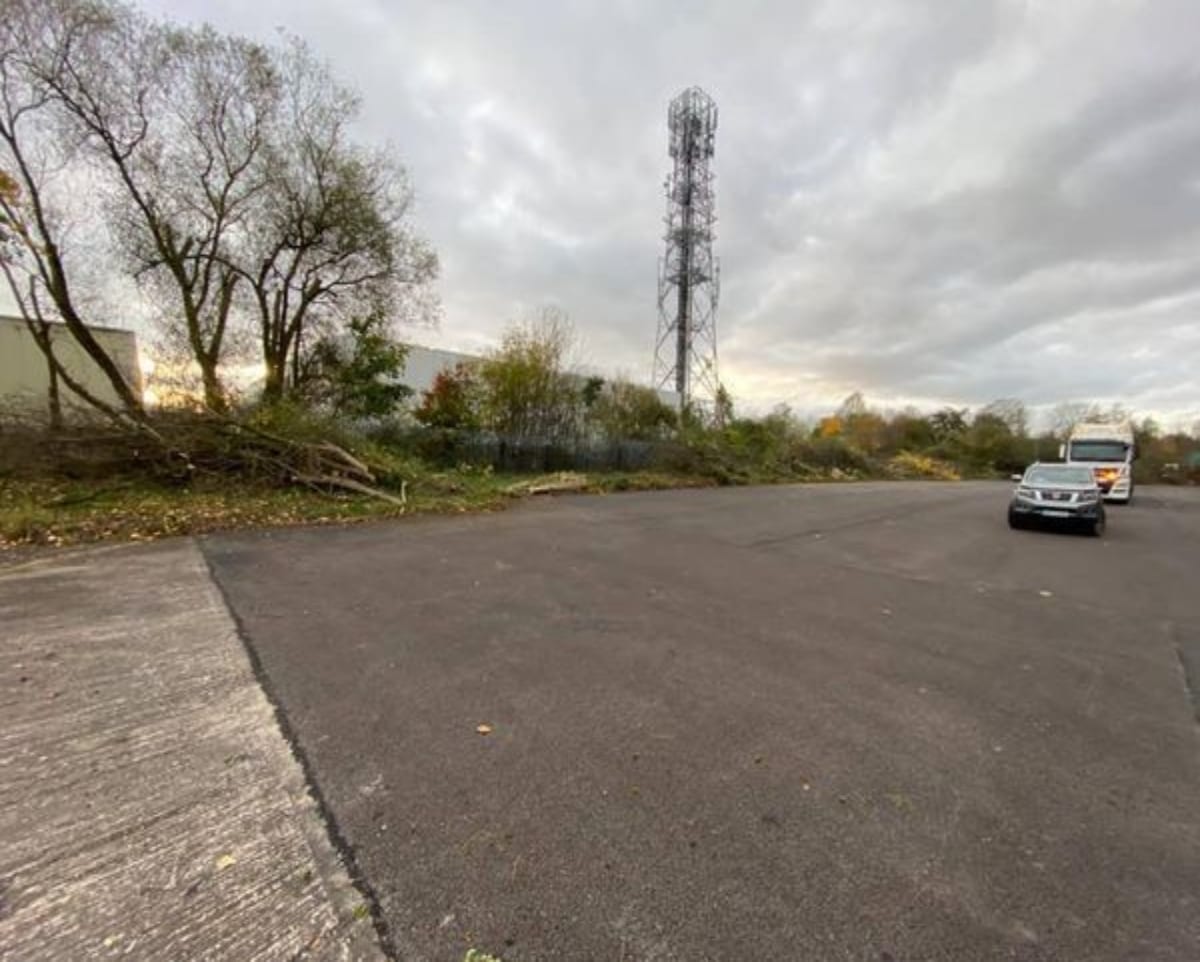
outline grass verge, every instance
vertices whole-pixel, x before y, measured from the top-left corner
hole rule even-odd
[[[0,479],[0,551],[31,545],[63,546],[102,541],[147,541],[165,537],[247,528],[298,525],[341,524],[425,514],[447,514],[495,510],[543,490],[599,493],[707,486],[705,479],[658,472],[576,474],[539,477],[506,475],[468,468],[417,475],[406,486],[407,505],[403,507],[365,495],[320,493],[304,487],[257,484],[236,477],[199,480],[185,486],[171,486],[144,479],[73,481],[54,479]]]

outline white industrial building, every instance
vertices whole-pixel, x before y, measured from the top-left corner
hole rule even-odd
[[[415,399],[419,400],[419,396],[430,389],[439,373],[453,369],[460,363],[472,364],[481,360],[479,356],[409,344],[407,348],[405,364],[401,379],[404,384],[413,390]]]
[[[49,417],[51,375],[48,361],[22,318],[0,315],[0,412],[42,418]],[[62,323],[51,323],[50,331],[56,357],[73,379],[99,400],[119,406],[119,399],[106,375],[77,343]],[[132,331],[113,327],[89,326],[91,333],[116,364],[135,394],[141,395],[142,385],[136,334]],[[58,388],[63,415],[90,410],[87,404],[60,380]]]

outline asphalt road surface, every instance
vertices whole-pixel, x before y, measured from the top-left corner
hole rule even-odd
[[[1193,694],[1200,654],[1200,490],[1143,489],[1133,507],[1111,509],[1106,538],[1008,530],[1006,484],[861,484],[661,493],[542,501],[499,515],[210,538],[204,549],[299,744],[331,816],[375,895],[398,958],[458,962],[471,946],[513,962],[599,960],[1114,960],[1200,960],[1200,737]]]

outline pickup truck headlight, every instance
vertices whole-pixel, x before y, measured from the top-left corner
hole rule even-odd
[[[1017,488],[1016,494],[1018,498],[1032,501],[1035,500],[1035,490],[1028,487],[1021,486]]]
[[[1080,493],[1077,500],[1081,503],[1095,503],[1099,501],[1101,493],[1094,491]]]

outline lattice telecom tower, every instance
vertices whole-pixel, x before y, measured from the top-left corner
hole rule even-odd
[[[658,296],[659,318],[654,377],[657,388],[677,391],[683,405],[711,408],[719,388],[716,339],[716,314],[719,290],[719,265],[712,251],[716,217],[712,165],[718,112],[715,102],[701,89],[693,86],[680,94],[669,104],[669,154],[674,164],[667,181],[666,252],[660,263]]]

